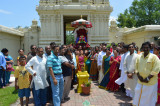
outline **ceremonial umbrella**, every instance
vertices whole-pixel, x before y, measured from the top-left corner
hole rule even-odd
[[[82,26],[82,25],[86,27],[87,28],[91,28],[92,27],[92,23],[88,21],[83,19],[78,19],[80,20],[77,20],[73,22],[71,22],[71,26],[74,27]]]

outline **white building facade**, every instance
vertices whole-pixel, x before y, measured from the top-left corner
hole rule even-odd
[[[103,42],[109,42],[109,21],[110,13],[112,12],[113,8],[110,6],[109,1],[110,0],[40,0],[39,5],[36,9],[40,17],[41,27],[41,32],[39,38],[39,46],[41,46],[43,47],[53,41],[57,43],[58,44],[64,44],[64,35],[65,31],[64,27],[65,17],[67,17],[71,18],[79,16],[79,19],[81,15],[86,17],[88,21],[91,21],[93,26],[90,30],[89,28],[88,37],[88,43],[92,46],[98,45]]]
[[[122,41],[128,44],[132,42],[135,42],[140,49],[142,43],[146,41],[150,41],[155,42],[155,43],[160,45],[160,25],[148,25],[137,28],[118,28],[115,20],[110,21],[110,27],[109,24],[109,20],[110,14],[113,10],[109,3],[109,0],[39,0],[39,4],[36,8],[37,11],[40,17],[41,26],[38,26],[38,22],[35,20],[32,21],[32,23],[31,27],[27,28],[20,28],[16,30],[17,29],[10,28],[3,26],[0,25],[0,51],[2,48],[6,48],[9,50],[9,54],[16,60],[16,59],[18,55],[18,50],[20,49],[24,49],[26,54],[31,51],[30,50],[30,46],[33,45],[39,46],[44,48],[45,46],[50,44],[50,42],[56,42],[56,44],[61,45],[65,43],[65,39],[66,23],[70,24],[70,22],[77,20],[75,19],[80,19],[82,14],[84,19],[85,19],[92,22],[93,27],[88,29],[88,43],[92,46],[98,45],[103,42],[107,43],[116,42],[114,43],[122,42]]]

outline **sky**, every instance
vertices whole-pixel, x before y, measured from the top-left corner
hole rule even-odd
[[[39,16],[36,10],[36,5],[40,4],[39,3],[39,0],[0,0],[0,25],[6,26],[9,27],[14,27],[14,28],[18,26],[26,27],[27,26],[31,26],[33,18],[39,21]],[[119,14],[124,12],[124,10],[130,7],[133,1],[134,0],[110,0],[110,4],[113,8],[113,12],[111,13],[110,20],[113,19],[117,19],[117,18]],[[40,26],[40,21],[39,24]]]

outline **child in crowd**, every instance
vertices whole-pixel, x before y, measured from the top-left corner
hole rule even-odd
[[[23,98],[25,95],[26,99],[26,106],[28,106],[30,94],[30,90],[29,86],[30,88],[30,83],[29,76],[30,74],[29,73],[25,68],[26,61],[26,57],[24,56],[20,56],[19,61],[20,65],[18,66],[17,67],[15,71],[15,75],[14,73],[15,77],[15,89],[18,89],[18,95],[20,98],[20,102],[21,106],[23,106]]]

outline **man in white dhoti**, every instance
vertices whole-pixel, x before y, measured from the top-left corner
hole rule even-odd
[[[136,71],[138,79],[138,82],[135,89],[135,95],[133,101],[133,106],[154,106],[156,105],[157,97],[157,82],[158,78],[157,74],[159,73],[160,67],[160,63],[159,58],[155,55],[149,52],[151,47],[150,43],[148,42],[146,42],[142,44],[142,48],[144,52],[139,56],[138,57],[136,63]]]
[[[129,55],[127,55],[124,61],[124,72],[125,72],[127,76],[127,80],[125,81],[126,95],[127,96],[132,97],[133,98],[135,93],[134,92],[135,86],[136,88],[137,80],[137,75],[135,73],[135,66],[136,60],[138,56],[139,55],[134,52],[135,48],[133,44],[130,44],[129,47],[129,51],[130,51]]]
[[[119,78],[114,82],[117,83],[119,85],[120,85],[126,81],[127,80],[127,76],[125,72],[124,71],[124,66],[123,68],[124,64],[123,66],[124,62],[124,61],[127,55],[129,54],[128,49],[128,45],[124,45],[123,48],[123,52],[125,53],[121,56],[121,60],[119,69],[121,70],[121,74],[120,78]]]
[[[102,64],[103,56],[106,55],[106,47],[107,46],[103,45],[102,50],[98,55],[97,66],[98,64],[98,69],[99,73],[98,82],[100,84],[104,76],[104,75],[102,71]]]

